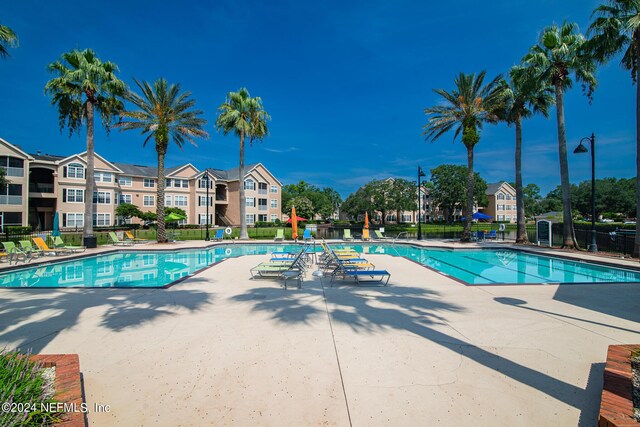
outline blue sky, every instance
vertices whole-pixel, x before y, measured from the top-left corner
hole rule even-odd
[[[486,71],[490,77],[503,73],[520,60],[545,26],[571,19],[586,31],[591,12],[600,2],[596,0],[511,0],[439,2],[411,1],[309,1],[239,2],[101,1],[91,2],[70,0],[62,2],[11,0],[0,3],[0,22],[14,29],[20,37],[20,48],[11,50],[11,58],[0,61],[0,136],[28,151],[65,155],[85,150],[84,135],[68,138],[67,131],[59,132],[57,113],[42,90],[49,77],[45,66],[70,49],[92,47],[102,59],[118,63],[121,78],[132,86],[134,78],[152,81],[161,76],[192,92],[209,121],[210,139],[180,151],[176,146],[170,147],[166,162],[169,167],[189,161],[199,167],[232,168],[238,164],[238,143],[235,137],[218,135],[213,128],[217,108],[229,92],[247,86],[252,96],[260,96],[272,118],[269,138],[245,150],[247,163],[262,162],[285,184],[304,180],[316,185],[333,187],[345,197],[369,180],[397,176],[414,180],[418,164],[427,170],[444,163],[466,164],[465,147],[450,134],[433,143],[423,141],[424,108],[440,102],[432,88],[452,89],[455,74]],[[597,133],[597,176],[635,177],[635,88],[617,60],[599,69],[599,86],[590,106],[577,84],[566,96],[565,108],[568,144],[571,151],[582,137]],[[537,183],[545,194],[559,184],[555,109],[550,119],[535,118],[524,123],[524,181]],[[476,170],[489,182],[514,179],[514,130],[504,125],[484,127],[476,152]],[[100,129],[96,134],[96,151],[110,160],[155,165],[153,145],[142,149],[142,139],[137,133],[113,131],[109,137]],[[571,182],[590,179],[590,156],[569,155]]]

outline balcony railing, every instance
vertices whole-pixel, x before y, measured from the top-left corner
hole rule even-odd
[[[259,189],[258,192],[258,194],[264,194],[264,195],[268,194],[267,189]]]
[[[50,183],[30,183],[29,186],[29,192],[46,193],[53,193],[54,191],[54,184]]]
[[[267,206],[265,205],[260,205],[259,207],[259,211],[265,211],[267,210]]]
[[[23,177],[24,177],[24,168],[11,167],[7,167],[1,166],[0,168],[4,169],[6,174],[6,176]]]
[[[216,194],[215,200],[218,201],[226,201],[227,199],[226,194]]]
[[[5,205],[22,205],[22,196],[10,195],[0,195],[0,204]]]

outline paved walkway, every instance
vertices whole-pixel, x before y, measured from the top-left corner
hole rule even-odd
[[[79,353],[87,402],[111,405],[108,413],[89,413],[91,426],[176,425],[298,425],[381,426],[595,425],[607,345],[640,342],[640,284],[559,286],[465,286],[404,259],[383,255],[366,255],[377,266],[393,272],[389,287],[334,286],[309,274],[301,289],[282,290],[279,280],[250,280],[248,270],[267,256],[247,256],[225,261],[169,289],[0,289],[0,346],[17,346],[40,353]]]

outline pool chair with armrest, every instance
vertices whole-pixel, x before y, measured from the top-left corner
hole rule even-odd
[[[373,230],[374,236],[374,240],[387,240],[391,238],[384,236],[380,230]]]
[[[304,242],[308,242],[312,240],[311,230],[307,229],[305,229],[303,233],[303,240]]]
[[[346,241],[352,241],[353,239],[352,235],[351,234],[351,230],[349,229],[345,229],[343,232],[343,240]]]
[[[496,230],[490,230],[488,236],[487,234],[486,239],[498,240],[497,239],[497,234]]]
[[[274,239],[274,241],[284,241],[284,229],[277,229],[276,231],[276,235]]]
[[[86,246],[80,246],[66,245],[60,236],[57,236],[53,237],[53,244],[56,249],[62,249],[71,253],[82,252],[86,250]]]
[[[370,230],[365,228],[362,232],[362,240],[365,241],[369,241],[371,240],[370,235]]]
[[[127,230],[125,231],[124,232],[125,240],[128,240],[135,244],[136,243],[147,243],[148,241],[147,239],[137,238],[128,230]]]
[[[19,243],[19,248],[25,252],[28,253],[30,252],[33,256],[43,256],[44,252],[38,248],[33,246],[30,240],[21,240],[17,243]]]
[[[15,260],[16,264],[21,258],[25,263],[30,261],[34,255],[30,252],[26,252],[16,246],[14,242],[10,241],[6,242],[1,242],[4,248],[8,258],[9,264]]]
[[[477,231],[476,236],[476,240],[479,241],[484,241],[485,239],[485,232],[483,231]]]
[[[36,245],[38,249],[39,250],[45,255],[59,255],[62,251],[58,249],[53,249],[48,247],[48,246],[42,237],[36,237],[32,238],[33,241]]]
[[[126,246],[133,245],[133,242],[124,240],[120,240],[117,236],[115,232],[111,231],[108,234],[113,244],[113,245],[117,245]]]
[[[214,236],[214,240],[217,241],[222,241],[224,237],[224,229],[220,228],[216,231],[216,235]]]

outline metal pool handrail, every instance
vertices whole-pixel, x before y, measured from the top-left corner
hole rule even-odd
[[[408,232],[404,231],[402,232],[401,232],[394,238],[392,242],[395,243],[400,237],[400,236],[404,235],[405,236],[405,240],[408,239]]]

